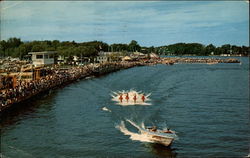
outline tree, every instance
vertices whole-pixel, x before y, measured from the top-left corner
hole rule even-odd
[[[222,45],[221,48],[222,54],[230,54],[231,52],[231,45],[229,44],[224,44],[226,45]]]
[[[150,53],[154,52],[155,54],[155,50],[154,46],[150,46],[152,47],[149,47],[149,53]]]
[[[208,44],[210,45],[207,45],[205,49],[206,55],[210,55],[213,51],[214,54],[215,52],[216,47],[212,44]]]
[[[114,44],[110,45],[110,46],[109,50],[115,52],[128,51],[128,45],[127,44],[123,44],[119,43],[120,44]]]
[[[249,56],[250,54],[250,47],[242,46],[242,54],[245,56]]]
[[[16,48],[23,43],[21,42],[20,38],[14,38],[16,37],[12,38],[9,38],[7,41],[7,47],[10,48]]]
[[[34,44],[31,50],[32,52],[36,52],[45,51],[45,49],[42,45],[36,44],[35,46]]]
[[[5,52],[7,48],[7,42],[5,40],[1,40],[3,41],[0,41],[0,56],[1,56],[5,57],[6,53]]]
[[[234,45],[231,46],[232,54],[240,54],[242,49],[241,47]]]
[[[3,51],[4,51],[8,48],[7,43],[5,40],[1,40],[3,41],[0,41],[0,50]]]
[[[25,44],[21,44],[19,47],[19,58],[21,59],[31,51],[31,47],[29,45]]]
[[[136,42],[138,41],[132,40],[129,45],[128,48],[129,46],[129,51],[133,52],[138,51],[142,50],[141,49],[140,45]]]

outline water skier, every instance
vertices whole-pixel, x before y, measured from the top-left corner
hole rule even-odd
[[[142,93],[142,97],[141,98],[143,102],[145,101],[145,97]]]
[[[128,103],[129,97],[128,93],[127,92],[125,99],[127,100]]]
[[[123,100],[122,94],[120,94],[119,99],[122,104],[122,100]]]
[[[134,102],[135,104],[136,102],[136,100],[137,98],[135,93],[133,98]]]

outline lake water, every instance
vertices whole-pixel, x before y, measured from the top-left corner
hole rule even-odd
[[[12,116],[3,120],[1,134],[1,150],[3,157],[17,158],[37,158],[106,157],[191,157],[197,156],[206,157],[220,156],[225,157],[243,157],[249,155],[249,63],[248,58],[241,57],[242,64],[217,64],[213,65],[201,64],[176,64],[172,66],[162,65],[137,67],[112,73],[101,77],[82,80],[55,90],[48,94],[44,95],[29,103],[24,103],[30,105]],[[174,142],[170,148],[141,141],[133,140],[116,128],[123,120],[128,130],[136,133],[137,129],[127,123],[126,119],[132,120],[138,124],[153,125],[160,127],[168,127],[177,132],[179,139]],[[131,89],[151,94],[149,106],[121,106],[114,103],[110,94],[114,91],[127,90]],[[104,107],[110,111],[103,110]]]

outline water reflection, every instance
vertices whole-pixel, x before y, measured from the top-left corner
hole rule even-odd
[[[14,107],[13,107],[4,113],[1,114],[1,121],[0,119],[1,124],[1,128],[12,125],[21,120],[27,116],[31,118],[32,118],[32,115],[36,115],[36,111],[39,110],[45,113],[51,110],[52,106],[51,106],[52,104],[51,103],[55,96],[57,92],[55,91],[47,91],[34,97],[27,101],[22,102],[18,104],[15,104]],[[41,106],[43,106],[42,110],[37,108]]]
[[[159,144],[149,143],[145,145],[149,150],[151,152],[156,155],[158,156],[156,157],[172,158],[178,157],[177,156],[176,149],[169,147],[164,146]]]

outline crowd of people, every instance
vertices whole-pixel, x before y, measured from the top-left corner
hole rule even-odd
[[[22,61],[18,59],[12,58],[13,59],[9,58],[5,58],[7,59],[0,59],[0,73],[1,71],[8,72],[19,72],[22,68],[25,65],[29,65],[30,63],[31,62],[27,61],[22,60]]]
[[[78,67],[72,67],[64,69],[60,68],[49,68],[45,70],[47,71],[46,75],[36,80],[17,80],[17,82],[14,87],[9,88],[2,90],[0,90],[0,111],[9,105],[28,99],[28,98],[37,94],[43,91],[45,91],[58,86],[61,85],[74,81],[80,78],[87,77],[85,76],[91,75],[95,72],[104,72],[118,70],[122,68],[127,68],[135,66],[139,64],[140,63],[108,63],[104,64],[92,64],[84,66]]]
[[[77,79],[86,76],[88,73],[88,68],[84,67],[81,68],[75,67],[68,69],[53,69],[51,73],[37,80],[28,80],[30,81],[24,80],[18,80],[15,86],[11,88],[7,89],[1,91],[0,96],[0,104],[1,109],[8,105],[19,102],[28,98],[34,95],[43,91],[45,91],[52,88]]]

